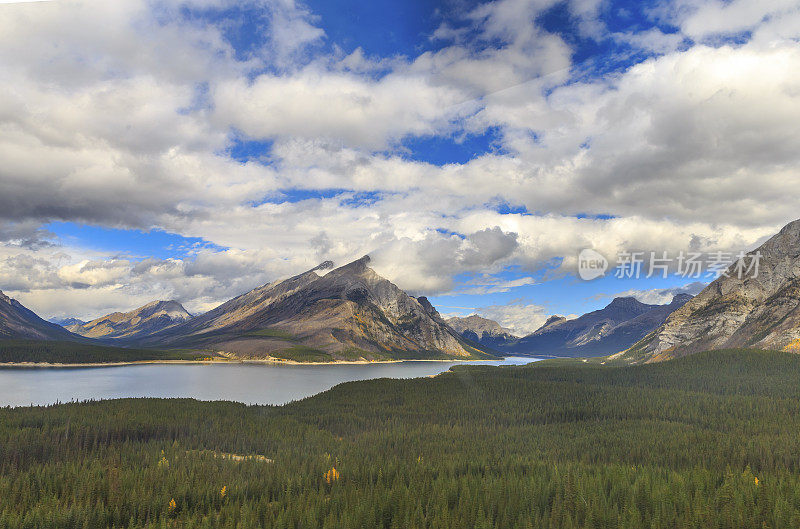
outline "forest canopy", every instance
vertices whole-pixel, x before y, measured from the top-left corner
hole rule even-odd
[[[374,380],[342,384],[320,395],[280,407],[186,400],[131,399],[0,410],[0,528],[148,527],[386,527],[582,527],[799,527],[800,519],[800,357],[784,353],[730,350],[704,353],[656,365],[612,367],[571,362],[541,362],[525,368],[460,366],[432,379]]]

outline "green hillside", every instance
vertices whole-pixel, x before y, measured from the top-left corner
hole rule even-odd
[[[28,528],[105,527],[265,527],[322,528],[467,527],[552,528],[799,527],[800,517],[800,357],[784,353],[717,350],[652,366],[612,367],[557,361],[522,368],[462,366],[432,379],[376,380],[344,384],[323,394],[282,407],[252,407],[231,403],[204,403],[188,400],[127,400],[0,410],[0,527]]]

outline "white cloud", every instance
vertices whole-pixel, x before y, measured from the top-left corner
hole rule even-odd
[[[544,307],[539,305],[520,302],[513,302],[505,305],[495,305],[476,308],[476,313],[483,317],[496,321],[502,326],[512,331],[512,334],[519,336],[524,336],[533,332],[542,326],[549,316]]]
[[[4,7],[0,23],[0,160],[1,288],[15,291],[36,307],[48,311],[47,291],[62,304],[74,293],[73,316],[113,306],[126,311],[136,304],[121,301],[169,296],[203,308],[269,280],[310,267],[327,257],[341,262],[372,252],[378,270],[419,295],[451,291],[455,273],[494,274],[512,263],[534,271],[563,258],[560,272],[571,272],[578,250],[590,246],[611,257],[622,250],[736,250],[751,246],[797,215],[793,191],[799,189],[800,47],[796,41],[797,15],[788,4],[682,2],[681,35],[651,33],[615,36],[660,54],[610,78],[569,82],[571,49],[563,40],[530,23],[555,2],[507,0],[483,6],[465,16],[473,34],[444,26],[435,33],[445,47],[413,57],[318,56],[312,53],[323,37],[308,9],[289,1],[263,3],[267,45],[244,59],[237,56],[218,26],[180,19],[176,2],[166,3],[157,15],[146,1],[61,3]],[[68,247],[50,248],[41,224],[58,219],[117,227],[159,228],[211,241],[230,250],[201,252],[191,259],[139,263],[113,254]],[[481,133],[494,126],[503,150],[442,167],[403,158],[394,147],[408,135]],[[250,138],[274,140],[269,165],[236,162],[224,154],[232,139],[231,126]],[[683,36],[700,37],[752,28],[754,39],[745,45],[676,47]],[[338,197],[278,204],[263,200],[289,188],[348,190]],[[597,1],[570,2],[585,35],[597,34]],[[470,287],[489,293],[518,286],[512,282],[490,279]],[[524,206],[532,215],[499,215],[495,205]],[[226,6],[221,1],[191,3],[200,10]],[[615,215],[611,220],[575,217],[599,214]],[[87,303],[91,292],[97,292],[97,304]],[[368,205],[356,192],[370,192]]]
[[[529,277],[524,277],[511,280],[508,280],[486,274],[482,274],[481,276],[464,282],[455,290],[444,295],[481,295],[501,293],[505,293],[519,287],[536,284],[535,278]]]
[[[696,295],[707,286],[707,283],[699,282],[693,282],[679,287],[660,289],[634,290],[636,289],[629,290],[615,294],[611,297],[633,297],[643,303],[660,305],[671,303],[674,297],[679,294],[683,294]]]
[[[156,299],[175,299],[181,302],[191,311],[197,313],[207,311],[223,301],[280,277],[292,275],[298,272],[294,265],[258,252],[233,250],[220,251],[201,249],[192,256],[182,259],[132,259],[79,248],[52,246],[35,250],[4,247],[0,246],[0,285],[3,291],[44,317],[74,316],[86,319],[114,311],[127,311]]]
[[[633,46],[638,49],[660,54],[676,51],[680,45],[684,43],[685,37],[682,33],[665,33],[657,28],[653,28],[649,30],[641,32],[635,32],[617,33],[613,35],[615,39]]]
[[[488,101],[486,109],[477,116],[486,124],[500,125],[519,131],[511,136],[517,165],[505,164],[493,172],[493,184],[531,211],[645,216],[654,219],[669,218],[678,221],[762,225],[786,221],[794,216],[794,207],[779,198],[787,188],[800,185],[796,171],[798,147],[797,136],[791,132],[800,111],[797,69],[800,64],[800,47],[794,42],[768,49],[696,47],[649,60],[635,66],[608,84],[604,81],[573,84],[554,90],[546,100],[526,100],[524,92],[499,94]],[[533,128],[537,132],[535,139],[527,130]]]
[[[253,137],[266,138],[318,139],[336,144],[379,150],[407,135],[430,135],[450,128],[450,121],[459,117],[467,108],[456,106],[466,98],[462,91],[446,86],[434,86],[423,76],[390,75],[374,81],[353,74],[321,71],[316,66],[311,66],[291,76],[263,75],[251,82],[239,79],[219,84],[213,93],[215,104],[215,120],[223,126],[230,125]]]
[[[65,283],[83,288],[94,286],[121,286],[120,281],[126,278],[128,274],[130,262],[122,260],[104,260],[100,261],[83,261],[62,267],[57,271],[58,278]]]
[[[677,15],[682,31],[694,39],[703,39],[716,34],[731,34],[750,30],[766,23],[768,24],[799,11],[800,7],[795,0],[760,0],[756,2],[748,0],[734,0],[730,1],[712,0],[681,0],[674,11]],[[800,29],[795,27],[797,33]]]

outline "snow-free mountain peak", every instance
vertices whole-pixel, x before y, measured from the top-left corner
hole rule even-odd
[[[309,357],[320,359],[443,358],[452,357],[470,358],[484,354],[470,345],[446,324],[436,310],[424,298],[414,299],[369,267],[369,255],[322,274],[316,272],[332,269],[332,263],[326,262],[301,274],[265,285],[235,298],[202,315],[143,339],[138,344],[162,347],[186,347],[210,349],[237,357],[258,358],[272,357],[294,359]]]
[[[533,333],[509,344],[500,350],[509,352],[563,356],[595,356],[615,353],[628,347],[659,326],[669,314],[678,308],[692,297],[688,295],[674,298],[670,304],[660,305],[645,304],[633,297],[616,297],[606,307],[569,320],[559,316],[551,316],[544,325]]]
[[[446,322],[463,337],[474,342],[496,349],[516,339],[509,329],[503,328],[498,322],[474,314],[466,317],[461,317],[455,316],[447,319]]]
[[[127,313],[115,312],[85,323],[78,323],[67,326],[68,330],[85,337],[100,339],[106,341],[118,339],[134,340],[157,332],[183,322],[190,320],[192,317],[181,304],[173,300],[166,301],[154,301]]]

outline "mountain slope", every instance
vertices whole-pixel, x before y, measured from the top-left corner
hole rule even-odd
[[[82,338],[53,323],[47,322],[25,307],[16,300],[12,299],[0,292],[0,339],[62,340],[67,341],[82,341]]]
[[[115,312],[85,323],[77,323],[66,326],[67,330],[85,337],[105,340],[118,339],[134,339],[152,334],[180,323],[190,320],[192,317],[181,304],[175,301],[156,301],[126,313]]]
[[[517,339],[509,330],[502,327],[495,321],[474,314],[466,317],[452,317],[447,319],[446,323],[463,337],[469,340],[494,349],[504,346]]]
[[[318,273],[332,268],[332,263],[328,262],[297,276],[260,287],[227,302],[208,313],[144,339],[140,344],[166,347],[195,347],[224,352],[236,357],[253,358],[275,357],[300,360],[408,358],[473,358],[485,355],[469,345],[447,325],[438,313],[425,298],[413,298],[368,267],[369,257],[365,257],[322,275]]]
[[[669,314],[682,306],[692,297],[686,294],[676,295],[671,304],[661,305],[650,305],[642,303],[632,297],[624,297],[616,298],[605,308],[585,314],[575,319],[569,320],[556,316],[552,317],[537,331],[506,346],[501,350],[531,354],[544,354],[560,356],[592,356],[608,354],[626,349],[662,324]]]
[[[721,276],[675,313],[671,314],[662,326],[621,355],[620,359],[632,362],[649,362],[665,360],[705,350],[738,347],[750,347],[764,349],[800,350],[800,219],[789,224],[760,247],[747,255],[761,254],[757,277],[747,273],[740,279],[732,267],[727,270],[729,277]]]

